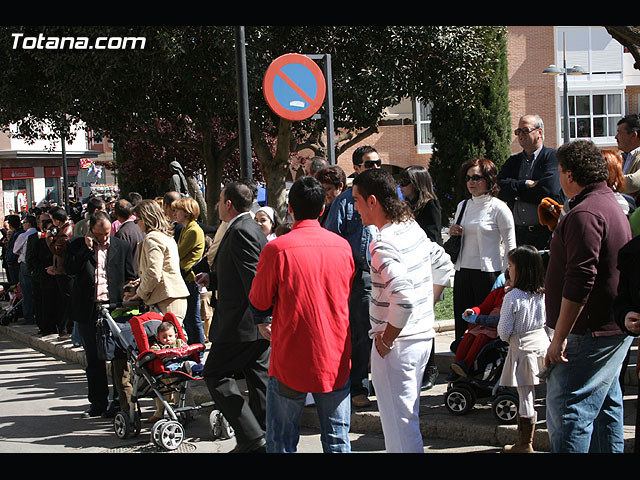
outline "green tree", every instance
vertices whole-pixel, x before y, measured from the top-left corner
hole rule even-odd
[[[237,100],[234,26],[129,27],[84,27],[0,27],[0,63],[9,67],[0,71],[0,125],[18,121],[21,135],[38,135],[39,120],[58,123],[61,117],[73,122],[82,120],[99,133],[112,137],[117,148],[135,137],[162,148],[179,148],[201,155],[206,177],[209,220],[213,221],[225,164],[237,151]],[[283,53],[331,54],[333,72],[334,116],[337,137],[336,155],[375,132],[386,108],[397,104],[405,96],[438,99],[448,107],[474,105],[474,100],[493,73],[495,53],[495,27],[300,26],[274,26],[270,27],[246,27],[246,43],[252,144],[267,185],[270,204],[283,213],[285,206],[285,179],[289,157],[308,147],[318,154],[326,151],[323,135],[326,123],[322,120],[290,122],[276,117],[268,108],[263,96],[261,82],[269,63]],[[42,33],[47,36],[87,37],[91,44],[98,36],[146,38],[146,47],[130,50],[63,49],[59,50],[12,48],[12,31],[35,37]],[[171,135],[157,128],[158,122],[172,124]],[[222,129],[230,135],[216,135]]]
[[[434,152],[430,164],[430,171],[442,205],[443,224],[447,224],[449,218],[454,214],[457,203],[468,194],[464,183],[459,182],[459,168],[468,159],[484,157],[492,160],[499,169],[510,154],[511,126],[508,96],[509,90],[506,37],[506,29],[495,29],[495,44],[498,48],[494,68],[494,73],[478,90],[478,95],[470,104],[456,105],[449,102],[443,97],[433,98],[432,118],[431,127],[434,138]]]

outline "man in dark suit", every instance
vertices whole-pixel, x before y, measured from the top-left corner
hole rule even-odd
[[[523,151],[510,157],[503,165],[498,175],[498,182],[500,187],[499,198],[506,202],[513,211],[516,234],[516,241],[517,245],[530,244],[541,250],[548,248],[551,232],[547,227],[540,224],[538,213],[538,207],[543,198],[550,197],[562,204],[562,193],[559,181],[558,164],[555,150],[544,146],[544,127],[541,118],[537,115],[524,115],[519,121],[519,126],[514,132]]]
[[[111,236],[111,223],[109,215],[103,211],[96,211],[89,218],[89,231],[86,236],[75,237],[68,242],[65,263],[65,267],[68,274],[76,276],[72,292],[70,314],[73,321],[77,322],[87,360],[86,372],[88,384],[88,396],[91,406],[84,416],[89,417],[101,416],[106,413],[108,402],[108,387],[105,361],[99,358],[96,337],[97,303],[117,303],[122,301],[124,284],[135,279],[130,246],[126,241]]]
[[[119,199],[114,206],[114,213],[117,219],[120,223],[118,230],[115,235],[117,237],[128,242],[131,248],[134,270],[135,274],[138,275],[137,248],[138,244],[144,240],[144,234],[136,224],[135,225],[133,214],[133,206],[127,199]]]
[[[270,344],[259,332],[250,308],[248,297],[255,274],[260,253],[266,242],[266,236],[250,214],[252,195],[250,189],[240,182],[234,182],[223,188],[217,205],[220,219],[230,224],[222,240],[213,263],[212,272],[202,273],[196,277],[196,282],[217,292],[217,300],[209,334],[212,343],[203,372],[204,379],[213,399],[234,430],[237,444],[233,452],[265,452],[266,397]],[[246,379],[250,401],[246,402],[233,375],[240,371]]]

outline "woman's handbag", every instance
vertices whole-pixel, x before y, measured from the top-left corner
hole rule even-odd
[[[448,240],[444,243],[443,247],[446,253],[450,256],[452,263],[455,264],[460,253],[462,236],[458,235],[459,236],[450,236]],[[463,215],[468,200],[465,200],[458,216],[455,223],[459,225]]]

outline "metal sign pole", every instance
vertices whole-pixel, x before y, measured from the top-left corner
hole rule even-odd
[[[236,63],[238,90],[238,116],[239,126],[240,148],[241,168],[242,176],[249,179],[253,178],[249,116],[249,111],[247,77],[244,27],[236,26]]]
[[[327,140],[327,160],[330,165],[336,165],[335,152],[334,127],[333,114],[332,81],[331,56],[330,54],[325,54],[323,55],[306,55],[310,58],[316,60],[324,60],[324,69],[323,69],[326,85],[326,103],[325,114],[320,115],[320,114],[314,116],[313,118],[323,118],[326,120]]]
[[[67,213],[70,213],[69,197],[68,186],[68,167],[66,151],[66,145],[67,127],[66,122],[64,122],[60,137],[61,139],[62,163],[63,185],[63,189],[64,207]]]

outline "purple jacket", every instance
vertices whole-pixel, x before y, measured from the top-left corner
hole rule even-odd
[[[570,201],[570,209],[555,229],[550,248],[550,258],[545,280],[546,313],[548,326],[554,329],[559,315],[562,297],[584,305],[584,309],[576,321],[571,333],[583,334],[587,331],[604,333],[609,332],[620,332],[613,315],[613,303],[616,296],[619,278],[617,263],[618,252],[632,237],[628,220],[605,181],[601,181],[587,186]]]

